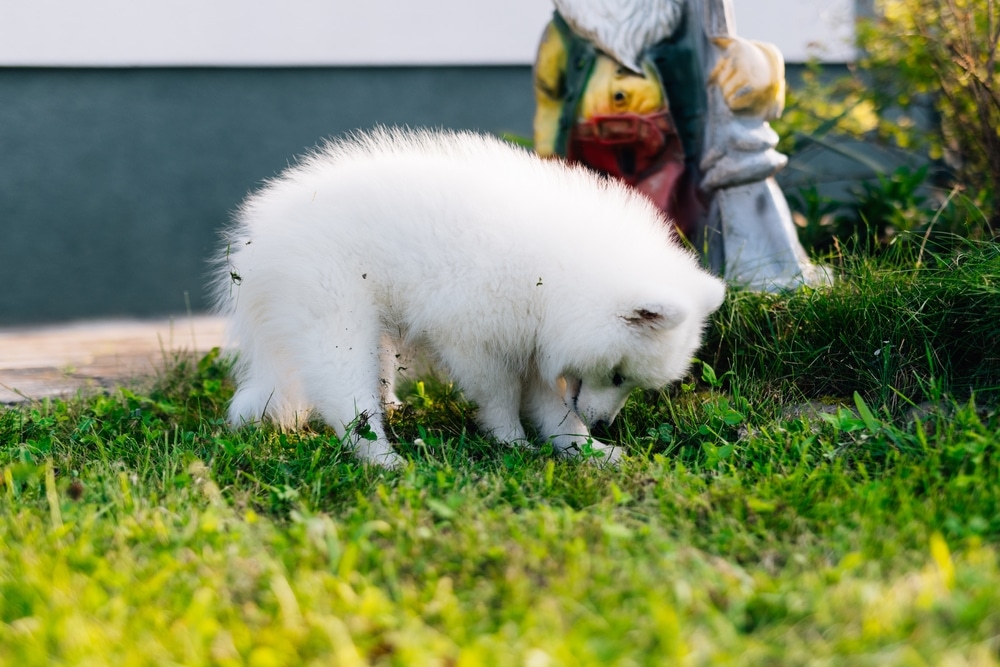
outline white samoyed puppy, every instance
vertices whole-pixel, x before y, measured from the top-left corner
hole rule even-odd
[[[695,257],[678,245],[663,214],[640,193],[581,168],[542,158],[497,139],[470,133],[380,129],[323,145],[244,201],[228,234],[213,285],[217,310],[228,318],[228,343],[238,350],[234,368],[236,390],[228,414],[233,426],[268,418],[287,429],[300,425],[314,412],[343,436],[349,434],[361,459],[388,466],[400,464],[383,426],[384,407],[395,400],[392,387],[401,348],[422,350],[478,405],[478,425],[502,443],[525,443],[524,415],[557,452],[575,456],[588,448],[605,461],[617,462],[621,449],[592,440],[588,427],[613,421],[633,388],[661,388],[683,376],[699,344],[706,319],[723,302],[724,283],[701,269]],[[359,420],[372,430],[351,428]]]

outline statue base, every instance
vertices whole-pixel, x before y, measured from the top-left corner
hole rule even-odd
[[[805,285],[814,287],[832,284],[833,277],[829,269],[812,264],[800,243],[785,199],[773,176],[763,180],[717,190],[712,197],[712,202],[709,210],[705,243],[709,266],[732,285],[758,291],[780,291],[798,288]]]

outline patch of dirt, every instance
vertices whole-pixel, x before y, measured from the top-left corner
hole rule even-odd
[[[116,386],[139,384],[152,378],[179,352],[202,354],[223,343],[223,327],[221,319],[208,316],[187,316],[171,319],[150,321],[132,320],[111,320],[27,328],[0,329],[0,404],[10,404],[109,389]]]

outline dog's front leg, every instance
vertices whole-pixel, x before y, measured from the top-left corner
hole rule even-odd
[[[493,385],[493,391],[482,395],[478,397],[470,396],[477,404],[479,409],[477,419],[478,424],[483,431],[500,442],[523,445],[527,443],[526,434],[520,420],[519,410],[520,402],[520,386],[514,377]]]
[[[576,413],[566,407],[563,397],[539,377],[535,377],[524,386],[524,408],[538,430],[540,436],[548,440],[559,455],[570,457],[580,457],[590,453],[588,460],[603,464],[618,465],[622,454],[622,448],[593,439],[588,428]]]
[[[525,444],[527,440],[525,432],[520,420],[521,383],[518,377],[500,361],[486,362],[482,360],[465,365],[450,359],[447,365],[450,374],[457,382],[466,397],[478,405],[477,423],[484,433],[502,442],[516,444]]]

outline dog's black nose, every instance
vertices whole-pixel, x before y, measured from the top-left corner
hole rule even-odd
[[[602,419],[597,421],[592,424],[592,429],[603,429],[609,427],[609,421]]]

